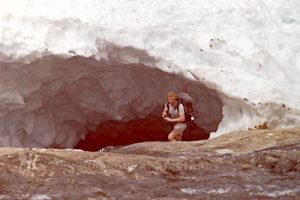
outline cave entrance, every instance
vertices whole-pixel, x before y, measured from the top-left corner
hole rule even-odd
[[[186,83],[189,95],[194,99],[194,108],[198,113],[196,119],[197,126],[190,126],[184,135],[183,140],[198,140],[208,138],[210,132],[216,131],[222,119],[222,108],[223,104],[219,97],[217,91],[210,89],[198,81],[189,80],[179,73],[171,74],[156,68],[154,61],[148,65],[136,64],[136,60],[124,63],[123,61],[115,60],[111,57],[107,60],[97,60],[91,57],[74,56],[69,58],[54,56],[46,56],[29,64],[19,63],[9,63],[3,66],[9,69],[5,75],[7,79],[6,83],[11,83],[18,91],[12,90],[10,95],[14,94],[17,98],[22,97],[16,104],[9,103],[1,113],[0,123],[4,125],[2,129],[15,138],[4,137],[1,142],[6,145],[14,146],[33,147],[66,148],[79,148],[85,150],[95,151],[108,146],[121,146],[143,141],[166,141],[171,127],[162,120],[161,115],[166,100],[166,96],[169,91],[181,92]],[[137,52],[138,56],[128,56],[125,58],[145,58]],[[125,48],[124,53],[132,52]],[[119,51],[116,55],[120,55]]]
[[[90,151],[97,151],[105,147],[112,146],[122,146],[140,142],[153,141],[167,141],[168,134],[171,130],[171,125],[168,123],[163,121],[160,115],[152,114],[143,119],[134,119],[127,122],[122,122],[111,120],[104,122],[94,131],[88,131],[85,139],[80,141],[74,148]],[[202,129],[196,124],[188,124],[188,127],[185,131],[182,139],[183,141],[204,140],[209,138],[209,133]],[[159,114],[161,111],[159,109]]]
[[[82,63],[86,66],[97,66],[97,70],[91,71],[72,85],[73,94],[78,95],[81,105],[89,104],[89,110],[93,109],[94,115],[91,115],[90,120],[100,119],[101,123],[91,129],[89,129],[84,139],[81,139],[74,148],[92,151],[96,151],[107,146],[121,146],[139,142],[150,141],[167,141],[168,134],[171,130],[170,125],[163,121],[161,117],[161,113],[166,99],[166,94],[170,91],[181,92],[184,85],[188,85],[188,93],[193,97],[195,102],[194,107],[198,113],[195,124],[190,125],[185,132],[183,138],[184,141],[208,139],[210,132],[216,131],[219,124],[222,119],[222,103],[218,96],[217,92],[208,88],[199,82],[187,80],[183,76],[167,73],[156,68],[152,68],[141,64],[124,64],[113,62],[100,62],[84,58],[76,57],[76,61],[68,61],[74,64]],[[98,99],[94,98],[98,95]]]

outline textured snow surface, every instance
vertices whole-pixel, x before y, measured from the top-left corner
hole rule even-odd
[[[128,93],[136,85],[135,80],[143,80],[138,73],[133,72],[127,76],[125,71],[133,64],[141,64],[146,68],[156,68],[199,83],[199,87],[191,91],[194,95],[201,94],[198,100],[207,95],[209,99],[198,103],[206,102],[211,112],[210,118],[205,123],[204,116],[198,122],[208,130],[214,131],[210,124],[215,123],[220,116],[218,99],[221,99],[223,118],[214,137],[228,131],[251,128],[266,121],[271,128],[279,127],[296,126],[300,120],[300,2],[296,0],[285,1],[265,0],[239,1],[227,0],[181,1],[171,0],[165,1],[129,0],[125,1],[111,0],[104,1],[90,0],[81,1],[77,0],[43,1],[36,0],[8,1],[2,0],[0,11],[0,146],[50,146],[55,144],[61,147],[71,147],[84,135],[87,128],[93,128],[105,119],[130,120],[137,114],[145,116],[158,108],[163,99],[149,99],[142,103],[147,91],[157,92],[154,97],[164,95],[170,88],[166,86],[160,91],[162,83],[146,88],[147,81],[140,83],[144,87],[133,94]],[[119,70],[119,76],[112,75],[110,84],[104,86],[95,82],[102,80],[101,74],[97,73],[104,66],[103,61],[129,65],[120,65],[125,69]],[[127,105],[140,109],[129,114]],[[132,79],[133,83],[120,79],[124,76]],[[214,90],[216,95],[202,85]],[[111,102],[122,97],[123,101]],[[81,56],[80,59],[71,59],[75,56]],[[182,83],[180,78],[173,83]],[[203,105],[201,109],[208,114]],[[180,84],[173,89],[181,88]],[[215,99],[216,107],[214,103],[211,99]]]

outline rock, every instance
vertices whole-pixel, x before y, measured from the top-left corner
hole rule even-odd
[[[133,199],[249,199],[268,199],[272,198],[287,199],[297,199],[300,194],[300,144],[300,128],[293,129],[244,131],[226,134],[217,138],[204,141],[184,142],[151,142],[139,143],[122,147],[112,148],[107,148],[97,152],[90,152],[72,149],[0,148],[0,199]]]

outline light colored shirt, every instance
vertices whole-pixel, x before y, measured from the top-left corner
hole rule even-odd
[[[169,106],[169,114],[170,114],[172,119],[180,117],[180,115],[184,115],[184,108],[182,104],[180,104],[178,110],[176,109],[176,105],[173,107],[170,103]],[[165,105],[166,107],[167,109],[167,104]]]

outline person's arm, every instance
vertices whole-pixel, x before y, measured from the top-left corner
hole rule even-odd
[[[165,104],[164,111],[163,109],[162,116],[163,118],[167,117],[167,112],[168,108],[167,110],[167,104]]]
[[[173,119],[169,118],[169,120],[167,121],[172,122],[184,122],[185,121],[185,117],[186,116],[182,115],[180,117]]]
[[[172,119],[170,118],[167,119],[168,122],[184,122],[185,120],[185,116],[184,109],[182,104],[180,104],[179,107],[179,117],[177,118]]]

